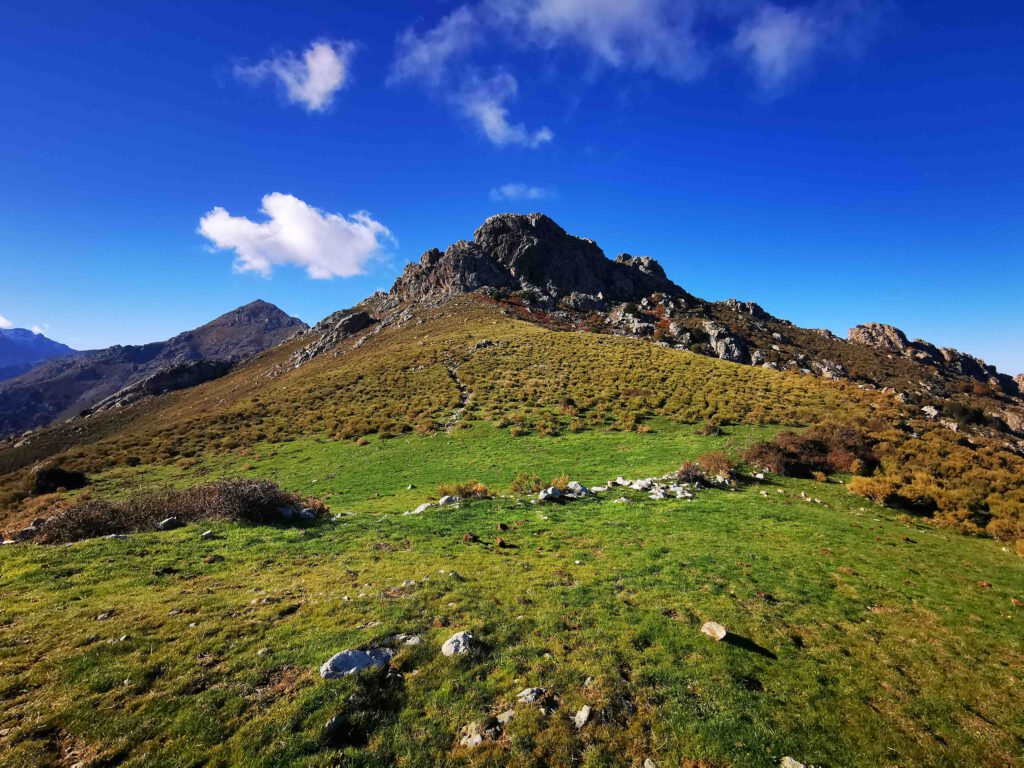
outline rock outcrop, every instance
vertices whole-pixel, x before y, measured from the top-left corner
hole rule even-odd
[[[155,396],[182,389],[193,387],[225,375],[235,366],[232,362],[216,360],[212,361],[203,360],[184,363],[166,368],[140,381],[121,390],[100,402],[90,410],[95,413],[112,408],[124,407],[146,397]]]
[[[988,385],[999,392],[1010,395],[1020,394],[1020,387],[1010,376],[999,373],[996,368],[973,356],[951,348],[941,348],[920,339],[910,341],[902,331],[894,326],[876,323],[866,323],[850,329],[848,336],[849,341],[875,347],[896,355],[907,357],[916,362],[937,369],[942,375],[965,377]]]
[[[363,310],[336,312],[323,320],[309,331],[309,335],[316,338],[314,342],[304,347],[293,356],[292,362],[296,367],[335,348],[338,344],[378,322],[376,318]]]
[[[405,301],[446,298],[456,294],[484,289],[534,292],[554,300],[565,300],[582,311],[608,307],[612,303],[638,301],[655,293],[684,298],[689,295],[666,277],[663,269],[653,259],[622,254],[612,262],[592,240],[570,235],[544,214],[500,214],[487,219],[474,235],[473,242],[459,241],[443,252],[435,249],[424,254],[419,264],[409,264],[391,289],[391,295]]]

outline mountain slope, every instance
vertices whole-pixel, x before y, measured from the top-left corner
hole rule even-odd
[[[256,301],[225,314],[202,326],[164,341],[138,346],[116,346],[47,362],[20,376],[0,384],[0,435],[16,433],[77,415],[113,398],[107,405],[116,405],[118,392],[148,380],[150,385],[125,393],[127,399],[195,384],[226,372],[229,364],[245,359],[284,340],[307,327],[267,302]]]
[[[48,360],[75,355],[75,350],[61,343],[52,340],[42,335],[26,329],[0,329],[0,381],[19,376],[38,364]]]
[[[492,217],[468,241],[425,254],[419,265],[410,265],[390,293],[378,293],[208,384],[36,433],[0,453],[5,488],[12,494],[25,467],[54,454],[92,476],[117,478],[110,490],[129,486],[134,475],[121,469],[127,463],[157,467],[202,466],[209,456],[302,439],[356,440],[373,435],[391,438],[410,432],[433,434],[483,419],[518,434],[552,435],[589,430],[644,430],[651,418],[667,418],[679,423],[709,422],[805,426],[830,421],[853,425],[877,441],[881,471],[858,485],[862,493],[933,516],[935,520],[1011,539],[1024,536],[1024,444],[1019,433],[1022,402],[1016,390],[995,377],[983,380],[866,343],[846,341],[820,331],[798,328],[745,301],[710,303],[691,296],[670,281],[654,261],[624,256],[610,262],[592,242],[570,236],[540,214]]]

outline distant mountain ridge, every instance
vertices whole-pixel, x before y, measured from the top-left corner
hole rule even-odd
[[[0,381],[21,375],[40,363],[53,359],[75,355],[76,351],[67,345],[54,341],[41,334],[26,329],[15,328],[11,329],[0,329]]]
[[[257,354],[306,329],[306,324],[264,301],[258,300],[227,313],[200,327],[180,334],[165,341],[133,346],[116,345],[105,349],[79,353],[45,362],[19,376],[0,383],[0,435],[9,435],[82,414],[102,403],[104,407],[116,407],[121,401],[132,402],[139,397],[194,385],[226,373],[233,364]],[[125,396],[119,399],[117,394],[126,389]]]

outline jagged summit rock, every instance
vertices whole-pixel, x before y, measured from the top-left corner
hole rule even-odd
[[[391,295],[405,301],[447,297],[455,294],[483,289],[534,291],[556,300],[567,299],[569,304],[585,310],[615,302],[637,301],[654,293],[682,299],[693,298],[667,278],[659,263],[650,258],[623,254],[613,261],[591,240],[571,235],[543,213],[525,214],[499,214],[489,218],[476,230],[473,241],[458,241],[442,252],[436,249],[426,252],[418,264],[410,264],[392,287]]]

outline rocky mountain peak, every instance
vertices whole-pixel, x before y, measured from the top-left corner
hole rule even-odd
[[[612,261],[594,241],[569,234],[545,214],[528,214],[498,214],[487,219],[475,232],[473,240],[456,242],[443,252],[434,249],[425,253],[418,264],[410,264],[392,288],[391,295],[403,301],[443,298],[456,294],[488,288],[500,291],[534,291],[556,300],[566,299],[572,305],[583,309],[609,306],[608,302],[638,301],[655,293],[681,299],[692,298],[668,278],[656,260],[624,254]]]

